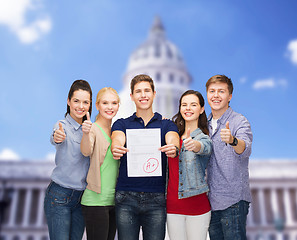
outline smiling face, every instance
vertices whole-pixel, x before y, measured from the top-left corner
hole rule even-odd
[[[198,121],[199,116],[203,113],[204,109],[204,107],[201,107],[199,100],[197,96],[193,94],[188,94],[190,95],[186,95],[181,99],[180,112],[182,116],[186,123],[187,122],[194,121]]]
[[[229,92],[227,83],[212,83],[208,86],[207,93],[207,99],[212,111],[214,117],[217,119],[221,116],[222,116],[224,112],[228,109],[230,100],[231,100],[232,96]]]
[[[82,90],[76,90],[78,91],[74,91],[72,96],[70,100],[68,99],[67,98],[67,103],[70,109],[70,115],[74,120],[80,124],[82,124],[82,119],[86,114],[89,110],[91,101],[90,98],[90,94],[88,91]]]
[[[152,88],[149,82],[145,81],[138,82],[140,83],[135,84],[134,89],[132,94],[130,94],[131,100],[134,101],[137,110],[148,110],[152,108],[153,101],[155,97],[155,92],[153,92]]]
[[[98,102],[96,102],[96,107],[99,112],[99,117],[102,117],[108,120],[110,120],[115,116],[118,111],[119,107],[119,99],[117,95],[111,91],[106,91],[98,100]]]

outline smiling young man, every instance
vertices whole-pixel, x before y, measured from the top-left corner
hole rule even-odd
[[[212,210],[209,230],[210,240],[227,239],[246,239],[246,222],[251,196],[249,185],[249,176],[248,169],[249,157],[251,153],[252,140],[253,138],[250,124],[248,120],[242,115],[233,111],[229,104],[232,98],[233,86],[231,79],[223,75],[215,75],[206,82],[207,99],[212,111],[208,119],[209,123],[209,133],[213,143],[213,152],[210,159],[207,170],[207,177],[210,190],[209,195]]]
[[[165,194],[167,157],[177,157],[179,150],[179,141],[178,130],[175,124],[169,120],[162,120],[162,116],[158,112],[153,113],[152,107],[156,92],[155,92],[153,80],[148,75],[136,75],[131,82],[131,100],[135,103],[136,111],[133,115],[125,119],[120,119],[115,122],[112,127],[112,142],[111,149],[115,159],[121,160],[115,198],[116,218],[119,240],[139,240],[139,235],[140,227],[142,227],[143,237],[144,240],[163,240],[165,237],[166,205]],[[127,165],[126,129],[151,129],[158,128],[161,130],[161,145],[160,149],[162,153],[161,160],[161,164],[162,172],[161,176],[129,177]]]

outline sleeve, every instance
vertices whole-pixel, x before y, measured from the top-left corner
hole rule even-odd
[[[210,156],[212,151],[212,143],[210,138],[208,138],[210,137],[204,134],[201,134],[201,135],[200,139],[196,140],[199,141],[201,144],[201,148],[199,152],[195,154],[203,155],[207,155]]]
[[[242,115],[239,118],[239,122],[237,128],[235,129],[234,136],[239,139],[243,140],[245,143],[245,150],[239,156],[242,158],[247,158],[251,155],[251,151],[253,138],[251,127],[251,126],[248,120]],[[238,155],[237,152],[236,154]]]
[[[125,133],[126,135],[126,129],[124,119],[120,118],[122,119],[118,119],[117,122],[116,120],[112,126],[111,130],[111,134],[113,131],[121,131]]]
[[[166,123],[166,129],[165,127],[166,133],[171,131],[176,132],[178,133],[178,129],[174,122],[170,120],[164,119],[163,121],[167,122]]]

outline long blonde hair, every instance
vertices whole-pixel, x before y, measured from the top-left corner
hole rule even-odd
[[[117,97],[118,103],[120,103],[120,98],[116,90],[111,87],[105,87],[100,90],[99,91],[97,94],[96,99],[96,104],[99,103],[102,97],[105,93],[109,91],[116,95]],[[96,120],[97,120],[99,113],[96,116]]]

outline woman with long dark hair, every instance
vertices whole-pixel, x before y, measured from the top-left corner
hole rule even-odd
[[[167,192],[167,223],[169,235],[171,240],[206,240],[210,218],[210,206],[207,195],[209,190],[205,178],[205,172],[212,149],[211,141],[208,135],[207,119],[204,108],[204,98],[198,91],[188,90],[181,97],[179,103],[179,112],[172,118],[177,126],[179,131],[181,151],[179,157],[173,158],[168,158],[169,172],[169,178]]]
[[[51,181],[46,191],[44,203],[44,207],[49,233],[50,240],[81,240],[84,232],[85,224],[80,203],[83,192],[87,185],[86,180],[87,174],[89,167],[89,157],[83,156],[80,150],[80,143],[83,135],[82,128],[83,122],[91,115],[92,107],[92,93],[91,88],[88,82],[84,80],[77,80],[73,82],[68,94],[67,105],[67,111],[65,115],[65,119],[58,121],[55,125],[50,139],[52,144],[56,147],[55,166],[51,176]]]

